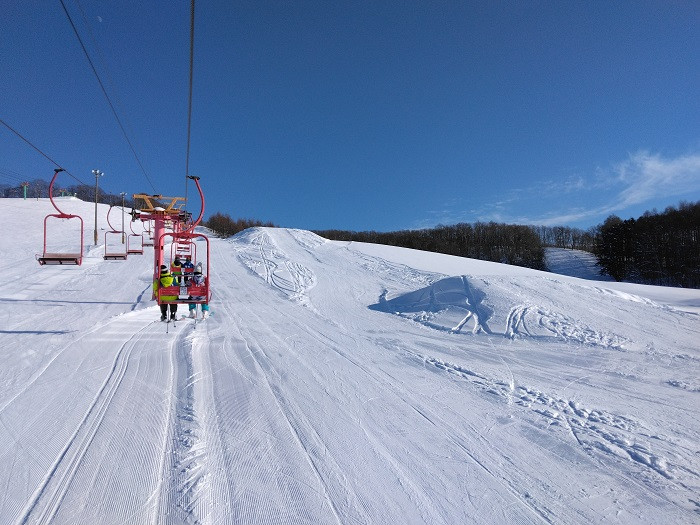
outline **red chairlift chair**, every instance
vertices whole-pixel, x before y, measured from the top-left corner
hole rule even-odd
[[[143,248],[145,244],[144,239],[144,233],[139,234],[135,233],[133,227],[133,221],[130,221],[129,225],[132,233],[127,237],[127,254],[144,254]]]
[[[49,191],[49,197],[52,204],[58,213],[47,215],[44,220],[44,234],[43,255],[36,257],[40,265],[81,265],[83,256],[84,238],[84,223],[80,216],[62,212],[58,207],[53,199],[53,187],[58,174],[64,170],[59,168],[54,170],[55,173],[50,184]],[[48,229],[47,227],[48,221],[52,218],[63,220],[69,220],[78,219],[80,223],[80,251],[64,252],[47,249],[47,243]]]
[[[208,303],[211,298],[211,291],[209,287],[209,272],[210,268],[209,261],[209,239],[203,234],[188,232],[172,233],[174,232],[165,232],[161,237],[161,249],[166,243],[166,239],[170,238],[173,244],[178,240],[185,238],[189,239],[193,245],[195,240],[203,240],[206,244],[206,254],[205,267],[202,272],[204,276],[205,282],[203,286],[196,286],[191,283],[189,278],[190,272],[186,272],[182,277],[186,278],[177,286],[164,287],[158,288],[158,295],[157,299],[159,304],[178,303],[188,303],[199,304]],[[161,296],[176,296],[177,300],[163,300]],[[174,257],[169,261],[161,261],[170,268]]]
[[[204,241],[206,248],[205,268],[203,268],[204,284],[200,286],[195,286],[190,279],[181,279],[180,285],[159,288],[156,298],[159,305],[172,303],[183,304],[202,304],[210,302],[212,292],[210,288],[210,249],[208,236],[200,233],[194,233],[195,227],[200,223],[204,213],[204,196],[199,183],[199,177],[189,176],[187,177],[194,180],[201,198],[201,211],[198,219],[189,225],[186,230],[177,232],[167,232],[160,235],[157,247],[161,258],[157,262],[157,267],[167,262],[162,259],[167,238],[171,238],[171,260],[167,263],[168,269],[177,254],[177,245],[188,245],[191,251],[190,256],[196,256],[196,246],[195,241]],[[164,300],[162,296],[175,296],[176,300]]]
[[[110,212],[114,206],[111,205],[107,214],[107,222],[111,230],[105,232],[105,249],[103,258],[106,260],[126,260],[128,255],[128,246],[126,242],[125,232],[116,229],[111,225],[110,218]],[[110,243],[109,240],[117,238],[115,237],[119,235],[119,241]],[[119,245],[123,245],[123,250],[117,250],[113,248]]]

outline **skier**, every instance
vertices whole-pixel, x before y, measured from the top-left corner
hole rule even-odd
[[[191,284],[195,286],[203,286],[205,283],[205,279],[202,273],[202,265],[200,261],[195,268],[194,273],[191,280]],[[194,319],[197,315],[196,309],[198,305],[195,303],[189,303],[189,317]],[[205,319],[209,316],[209,305],[206,303],[202,303],[201,307],[202,313],[202,318]],[[191,298],[198,301],[205,298],[201,296],[196,296]]]
[[[167,287],[177,285],[177,281],[168,269],[167,265],[161,265],[160,270],[160,277],[154,281],[153,286],[154,293],[157,295],[158,289],[162,287]],[[176,320],[177,303],[164,303],[160,305],[161,311],[161,321],[166,321],[168,318],[168,306],[170,306],[170,320]],[[177,295],[171,296],[167,295],[162,297],[159,299],[166,301],[173,301],[177,300]]]
[[[173,261],[171,266],[171,270],[172,274],[176,281],[174,284],[179,285],[182,274],[182,263],[178,255],[176,255]]]
[[[192,275],[195,267],[191,260],[191,258],[188,254],[185,261],[182,265],[183,279],[183,283],[185,286],[189,286]]]

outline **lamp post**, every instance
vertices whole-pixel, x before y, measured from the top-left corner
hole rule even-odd
[[[95,182],[95,216],[94,239],[94,243],[96,247],[98,242],[97,223],[97,215],[98,193],[98,179],[105,174],[98,169],[95,169],[91,171],[95,176],[96,181]]]
[[[122,244],[126,243],[125,242],[125,230],[124,217],[124,213],[125,197],[126,193],[125,192],[121,192],[120,194],[122,198]]]

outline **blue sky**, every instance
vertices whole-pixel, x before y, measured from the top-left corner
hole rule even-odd
[[[480,221],[565,225],[585,228],[602,222],[611,212],[625,218],[700,197],[700,5],[695,1],[355,1],[198,1],[196,7],[195,54],[190,173],[201,176],[207,199],[206,217],[216,211],[303,229],[391,230]],[[185,196],[190,2],[64,0],[147,174],[140,169],[106,101],[60,3],[5,0],[0,39],[0,116],[76,177],[93,184],[92,168],[107,173],[100,183],[107,191]],[[0,126],[0,184],[9,173],[25,178],[51,178],[54,165]]]

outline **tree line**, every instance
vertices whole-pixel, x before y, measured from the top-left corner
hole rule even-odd
[[[313,231],[317,234],[330,240],[355,241],[390,245],[491,261],[543,270],[546,269],[543,245],[534,229],[528,226],[500,224],[492,222],[471,224],[462,223],[450,226],[441,225],[433,229],[406,230],[391,232],[332,230]],[[229,237],[250,227],[276,227],[273,223],[250,219],[232,219],[229,215],[218,212],[202,223],[221,237]]]
[[[692,203],[683,202],[677,207],[668,207],[664,212],[648,211],[641,218],[624,220],[612,214],[604,223],[586,230],[559,226],[523,226],[491,223],[460,224],[421,230],[407,230],[383,233],[373,231],[359,232],[339,230],[315,231],[319,235],[332,240],[357,241],[398,246],[546,270],[544,247],[555,247],[588,251],[597,256],[601,274],[612,276],[615,280],[659,285],[700,288],[700,202]]]
[[[274,223],[268,222],[264,223],[255,219],[232,219],[230,215],[217,212],[201,223],[206,227],[212,230],[218,237],[227,238],[248,228],[255,227],[275,227]]]
[[[608,274],[616,280],[669,286],[700,287],[700,203],[680,203],[677,208],[669,207],[662,213],[651,211],[636,219],[623,220],[612,214],[604,223],[587,230],[558,226],[526,226],[489,222],[465,223],[418,230],[402,230],[392,232],[333,230],[317,230],[313,232],[330,240],[367,242],[402,247],[546,270],[544,247],[556,247],[589,251],[597,256],[601,274]],[[233,219],[228,215],[216,213],[204,224],[224,238],[250,227],[262,226],[275,227],[272,223],[249,219]]]
[[[592,251],[598,258],[601,270],[618,281],[628,281],[649,284],[698,288],[700,284],[700,201],[693,203],[681,202],[678,207],[669,207],[661,213],[655,211],[647,212],[640,218],[623,220],[617,216],[611,214],[597,229],[596,242]]]
[[[571,249],[582,250],[592,252],[596,243],[598,232],[596,227],[585,230],[563,226],[531,226],[537,234],[544,246]]]
[[[54,185],[54,197],[63,195],[74,196],[86,202],[95,202],[95,187],[91,185],[78,184],[59,188]],[[27,191],[27,198],[49,198],[48,194],[50,183],[41,179],[36,179],[28,182]],[[7,198],[18,197],[24,197],[24,188],[20,185],[13,186],[4,184],[0,186],[0,196]],[[98,189],[98,203],[121,206],[122,202],[121,195],[104,192]],[[124,202],[126,207],[133,208],[134,203],[133,199],[126,196]]]
[[[406,230],[392,232],[329,230],[315,231],[314,233],[331,240],[355,241],[384,244],[496,262],[544,270],[546,268],[543,244],[534,229],[528,226],[512,225],[492,222],[486,223],[478,222],[474,224],[462,223],[450,226],[440,225],[432,229]]]

